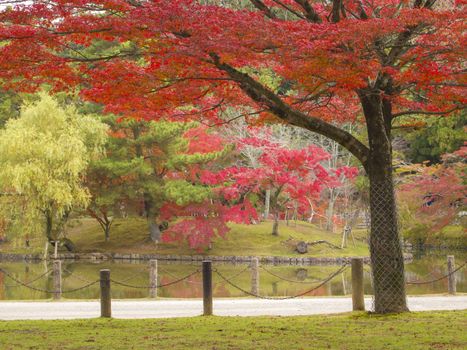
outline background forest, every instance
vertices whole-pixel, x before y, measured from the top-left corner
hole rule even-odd
[[[263,122],[249,127],[240,119],[208,126],[198,122],[151,121],[140,119],[122,119],[102,112],[102,107],[93,103],[85,103],[74,95],[62,94],[52,96],[45,92],[34,94],[20,94],[3,91],[0,96],[1,134],[0,142],[1,234],[3,243],[18,250],[42,251],[45,242],[59,242],[60,250],[77,250],[74,240],[85,241],[88,234],[91,250],[97,231],[102,242],[108,242],[128,239],[120,233],[135,230],[146,232],[142,245],[179,242],[199,251],[212,248],[213,242],[221,238],[234,241],[242,225],[253,225],[286,241],[291,235],[281,235],[281,225],[288,227],[290,222],[304,222],[328,232],[344,246],[353,231],[358,239],[365,240],[368,223],[368,181],[354,157],[335,142],[305,130],[288,125]],[[461,113],[452,118],[434,117],[421,119],[413,118],[395,133],[393,138],[394,164],[403,237],[409,243],[417,245],[460,247],[466,244],[465,227],[465,147],[466,115]],[[365,136],[357,123],[349,123],[345,129],[362,140]],[[113,237],[114,223],[119,234]],[[237,114],[232,109],[226,119]]]

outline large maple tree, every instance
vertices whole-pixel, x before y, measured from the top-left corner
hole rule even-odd
[[[277,119],[324,135],[339,143],[360,160],[370,179],[371,240],[370,245],[374,282],[375,312],[398,312],[406,310],[403,257],[400,247],[392,178],[391,129],[399,120],[412,114],[445,115],[464,108],[465,65],[464,56],[465,11],[463,1],[409,0],[252,0],[248,1],[184,0],[40,0],[31,2],[12,1],[14,8],[2,10],[0,30],[0,76],[6,87],[31,89],[45,81],[59,90],[80,84],[83,97],[107,105],[107,111],[145,118],[195,118],[215,123],[233,106],[249,119]],[[364,143],[340,127],[342,122],[359,120],[366,125],[369,141]],[[96,54],[92,47],[97,40],[109,42],[107,50]],[[265,75],[280,83],[275,85]]]

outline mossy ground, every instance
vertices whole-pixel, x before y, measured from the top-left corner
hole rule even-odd
[[[290,317],[204,317],[169,319],[125,320],[105,319],[62,321],[8,321],[0,322],[0,348],[5,350],[28,349],[167,349],[175,350],[186,349],[252,349],[287,350],[299,349],[386,350],[467,349],[467,311],[450,311],[448,312],[424,312],[382,316],[370,315],[363,313],[326,316]]]

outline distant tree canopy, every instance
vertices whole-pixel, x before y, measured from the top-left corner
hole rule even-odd
[[[407,134],[407,138],[410,143],[410,151],[409,156],[411,161],[415,163],[420,163],[426,161],[434,163],[440,163],[442,154],[451,153],[460,148],[466,139],[467,119],[467,114],[463,113],[457,116],[449,118],[443,118],[437,117],[427,120],[427,125],[423,128]]]
[[[21,104],[22,100],[19,94],[10,91],[8,92],[0,90],[0,128],[4,128],[6,123],[9,119],[14,118],[19,116],[19,108]]]
[[[57,101],[45,93],[41,93],[38,101],[23,107],[18,118],[9,120],[4,129],[0,131],[0,190],[1,194],[0,209],[15,221],[20,221],[23,227],[28,229],[24,234],[42,234],[49,240],[56,240],[61,238],[63,226],[72,209],[83,208],[89,204],[90,194],[83,184],[84,175],[91,160],[101,155],[104,144],[107,138],[107,127],[95,118],[87,115],[80,115],[73,107],[61,108]]]
[[[432,243],[437,240],[442,240],[443,231],[448,226],[457,223],[465,233],[459,237],[465,236],[463,242],[466,242],[465,232],[466,222],[459,213],[465,212],[467,201],[467,173],[465,165],[467,161],[467,145],[450,154],[445,154],[442,158],[442,163],[429,166],[425,164],[415,164],[407,166],[403,170],[406,174],[400,179],[399,192],[399,206],[401,210],[401,220],[406,238],[416,244]]]

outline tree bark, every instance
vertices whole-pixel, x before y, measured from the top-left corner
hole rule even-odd
[[[265,201],[264,218],[264,220],[267,220],[269,216],[270,208],[270,204],[271,190],[269,189],[266,190]]]
[[[278,231],[279,225],[279,212],[277,211],[275,212],[274,213],[274,219],[272,233],[273,236],[279,236],[279,229]]]
[[[149,193],[144,193],[144,201],[145,213],[148,225],[148,234],[151,241],[156,243],[160,241],[161,237],[161,231],[157,222],[156,217],[156,211],[154,207],[153,201]]]
[[[153,242],[159,242],[161,238],[161,232],[158,224],[155,218],[153,217],[148,217],[148,221],[149,237]]]
[[[104,231],[105,238],[105,242],[109,242],[110,240],[110,232],[112,224],[112,220],[107,216],[107,212],[105,212],[101,211],[103,215],[102,225],[101,223],[101,225]]]
[[[161,232],[156,220],[156,216],[153,199],[150,193],[146,192],[143,195],[144,209],[144,213],[146,217],[148,226],[148,237],[151,241],[156,243],[160,241],[161,236]],[[133,135],[133,139],[136,141],[140,138],[141,132],[140,126],[137,123],[132,129]],[[135,141],[135,150],[136,156],[140,157],[144,157],[143,148],[141,143]]]
[[[108,225],[106,225],[104,230],[105,236],[105,242],[109,242],[110,238],[110,226]]]
[[[370,210],[371,216],[370,247],[372,270],[374,281],[375,313],[394,313],[407,311],[404,270],[404,263],[400,239],[394,190],[392,164],[392,152],[390,134],[391,127],[390,110],[384,110],[391,107],[385,105],[379,91],[361,91],[360,96],[367,124],[370,151],[367,170],[370,182]]]
[[[330,232],[334,232],[334,223],[333,219],[334,213],[334,208],[335,200],[334,196],[333,189],[329,189],[329,202],[328,207],[326,213],[327,218],[326,219],[326,225],[325,229]]]
[[[45,230],[46,228],[46,237],[49,242],[55,239],[52,237],[53,225],[53,218],[50,210],[46,210],[45,213],[46,225]]]

